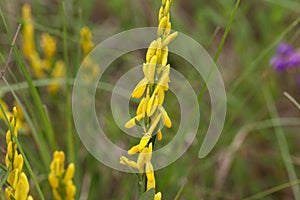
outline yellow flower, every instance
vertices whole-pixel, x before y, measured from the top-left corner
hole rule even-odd
[[[121,156],[120,160],[120,164],[127,165],[133,168],[139,169],[138,168],[138,166],[136,162],[130,160],[124,156]]]
[[[23,26],[22,37],[23,35],[22,51],[25,58],[29,60],[31,67],[35,77],[40,78],[46,77],[45,76],[45,71],[49,66],[48,62],[43,62],[38,53],[36,50],[36,48],[34,40],[34,29],[33,22],[31,14],[31,9],[29,5],[28,4],[24,4],[22,9],[23,19]]]
[[[138,148],[139,152],[143,152],[142,151],[146,146],[150,140],[151,139],[151,135],[147,133],[141,138],[139,145],[138,144]]]
[[[34,29],[31,14],[31,9],[29,4],[24,4],[22,8],[23,22],[23,40],[22,51],[25,57],[28,58],[32,55],[36,53],[35,51],[34,34]]]
[[[8,109],[8,106],[7,105],[4,101],[0,100],[1,107],[2,107],[4,112],[0,111],[0,119],[5,120],[5,116],[9,118],[10,116],[11,118],[12,114]]]
[[[43,51],[44,55],[47,60],[51,60],[56,52],[56,45],[57,41],[56,38],[55,38],[51,36],[47,33],[43,33],[41,36],[41,44],[40,44]]]
[[[141,80],[137,85],[131,95],[133,99],[134,98],[139,98],[144,94],[146,87],[149,82],[150,81],[146,78],[145,78]]]
[[[158,141],[161,141],[162,139],[162,133],[160,129],[158,129],[157,136]]]
[[[18,117],[16,119],[16,130],[21,130],[19,129],[28,130],[27,124],[24,121],[24,115],[20,105],[15,101],[14,100],[14,104],[13,102],[15,108],[17,109]]]
[[[128,155],[133,155],[139,152],[139,145],[137,145],[133,146],[129,151],[128,149]]]
[[[22,34],[23,38],[22,51],[25,57],[29,62],[34,76],[39,79],[45,78],[49,74],[54,78],[63,78],[66,72],[64,63],[61,61],[56,61],[56,63],[54,59],[57,49],[57,39],[47,33],[42,33],[40,43],[41,49],[42,47],[43,57],[37,52],[34,40],[34,29],[30,6],[28,4],[24,4],[22,11],[23,13],[23,29]],[[51,93],[55,93],[59,88],[59,84],[50,84],[47,89]]]
[[[46,72],[45,74],[47,67],[48,69],[47,62],[43,62],[43,61],[39,56],[38,54],[33,54],[31,55],[30,55],[29,59],[34,76],[40,79],[40,78],[44,78],[46,76]]]
[[[48,176],[48,180],[52,189],[53,194],[56,200],[63,200],[61,199],[69,200],[73,200],[75,197],[76,192],[76,188],[73,183],[73,179],[75,171],[75,167],[73,163],[69,164],[66,170],[65,170],[64,166],[65,162],[65,155],[63,151],[55,151],[53,155],[53,159],[50,165],[50,172]]]
[[[127,128],[131,128],[135,126],[136,125],[136,121],[139,121],[144,117],[143,114],[139,114],[141,115],[138,115],[133,118],[127,122],[126,121],[125,127]]]
[[[65,65],[63,61],[60,60],[56,62],[53,71],[52,69],[51,77],[54,78],[60,79],[65,77],[66,73],[66,69]],[[50,84],[47,89],[48,89],[48,90],[51,94],[55,94],[58,90],[60,86],[60,84],[58,83],[52,83],[54,84]]]
[[[93,49],[94,45],[92,41],[92,35],[90,29],[87,27],[83,27],[80,32],[81,37],[80,42],[83,52],[84,57]]]
[[[154,170],[152,165],[151,162],[147,162],[146,164],[146,168],[147,184],[147,190],[152,189],[150,188],[155,188],[155,186],[156,182],[155,184]]]
[[[154,199],[155,200],[161,200],[162,199],[162,195],[161,192],[159,192],[155,194]]]

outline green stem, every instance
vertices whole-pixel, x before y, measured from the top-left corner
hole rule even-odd
[[[44,129],[46,136],[48,139],[53,150],[54,149],[58,146],[57,145],[55,139],[53,130],[50,122],[48,119],[44,110],[42,102],[38,93],[36,89],[33,84],[32,80],[23,60],[19,51],[17,47],[13,45],[14,52],[17,58],[17,61],[26,80],[28,84],[31,95],[32,95],[33,101],[37,109],[38,114],[40,118],[42,126]],[[0,7],[0,12],[5,29],[11,41],[12,37],[7,26],[6,22],[2,9]]]
[[[250,200],[261,199],[271,194],[287,188],[291,187],[295,185],[299,185],[300,183],[300,179],[297,180],[293,182],[290,182],[286,183],[276,186],[264,191],[258,193],[252,196],[244,198],[243,200]]]
[[[233,22],[237,11],[239,7],[240,1],[241,0],[237,0],[234,8],[233,11],[232,11],[228,22],[224,33],[222,37],[221,41],[219,45],[216,53],[213,60],[214,60],[215,64],[217,62],[224,46],[224,44],[229,33]],[[198,96],[198,101],[199,103],[202,99],[207,89],[207,85],[205,83],[202,87]],[[212,73],[215,68],[211,67],[208,76],[208,81],[210,78]]]
[[[3,171],[7,171],[7,168],[3,165],[0,163],[0,167]]]
[[[66,110],[67,140],[67,146],[68,158],[69,162],[74,162],[75,158],[74,143],[72,126],[72,122],[71,103],[71,90],[70,83],[69,85],[67,80],[66,82]],[[69,66],[68,53],[68,45],[67,40],[68,36],[67,29],[67,24],[66,20],[65,7],[64,1],[61,2],[61,3],[63,26],[63,48],[64,60],[66,67],[66,79],[68,80],[71,76],[71,68],[67,67]]]
[[[286,168],[290,182],[294,182],[298,179],[292,161],[289,151],[288,144],[283,130],[281,126],[276,126],[274,128],[276,136],[279,146],[282,158]],[[270,93],[270,89],[268,88],[264,88],[263,92],[265,97],[267,106],[270,114],[272,118],[278,118],[278,113],[276,108],[272,97]],[[300,191],[298,186],[294,185],[292,188],[294,195],[294,196],[296,200],[300,200]]]

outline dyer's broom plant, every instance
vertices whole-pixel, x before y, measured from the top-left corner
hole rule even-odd
[[[168,91],[170,79],[169,76],[170,70],[170,66],[168,63],[168,44],[177,36],[178,32],[171,33],[170,11],[171,0],[162,0],[162,4],[159,11],[158,20],[158,24],[157,39],[151,42],[146,54],[146,61],[143,65],[142,69],[144,74],[144,77],[136,86],[131,95],[132,98],[140,99],[140,101],[136,111],[136,116],[129,120],[125,125],[126,128],[131,128],[137,125],[141,125],[143,131],[141,139],[139,143],[128,150],[128,154],[131,155],[139,153],[137,161],[133,161],[124,156],[120,157],[120,163],[139,170],[140,175],[139,186],[139,192],[140,196],[144,192],[156,187],[155,175],[154,174],[154,169],[151,163],[152,153],[156,137],[158,141],[162,140],[162,130],[158,127],[161,120],[168,129],[172,126],[171,120],[163,106],[166,91]],[[159,192],[157,192],[154,197],[155,200],[161,199],[163,195]],[[142,179],[146,178],[146,184],[144,187]]]

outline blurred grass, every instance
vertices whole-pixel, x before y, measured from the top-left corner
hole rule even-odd
[[[181,158],[166,168],[156,172],[158,190],[163,192],[163,199],[173,199],[184,184],[179,199],[241,199],[251,196],[252,199],[294,199],[292,188],[299,187],[299,183],[289,179],[280,151],[282,137],[276,138],[279,129],[274,124],[267,128],[251,130],[248,136],[233,156],[233,160],[223,181],[223,185],[219,189],[216,185],[220,178],[217,174],[222,167],[223,156],[241,129],[247,125],[275,118],[269,111],[270,102],[266,100],[260,88],[267,86],[266,91],[274,101],[272,105],[278,111],[278,117],[285,117],[299,118],[299,112],[283,94],[286,90],[299,102],[299,88],[293,80],[293,73],[285,75],[274,73],[268,62],[275,51],[276,44],[281,41],[291,42],[295,47],[300,47],[299,2],[290,0],[254,0],[241,2],[234,21],[219,58],[218,65],[223,76],[228,94],[228,109],[225,127],[217,146],[206,158],[199,160],[197,154],[210,118],[210,103],[208,94],[204,93],[203,99],[200,104],[201,120],[199,131],[193,144]],[[126,174],[115,171],[102,165],[91,156],[80,143],[70,120],[70,102],[71,82],[63,81],[68,89],[55,96],[45,95],[42,81],[30,81],[26,71],[29,66],[23,64],[23,59],[15,53],[10,66],[12,75],[6,74],[10,86],[9,93],[3,93],[3,98],[10,102],[14,98],[19,98],[28,112],[26,119],[31,131],[29,135],[21,135],[19,139],[37,180],[40,184],[43,191],[49,191],[47,184],[48,163],[54,146],[66,150],[68,159],[76,160],[76,180],[78,192],[90,199],[136,199],[136,178],[131,174]],[[92,30],[95,43],[100,42],[115,33],[132,28],[147,26],[156,26],[156,15],[160,2],[147,0],[135,1],[131,0],[123,1],[116,0],[104,1],[99,0],[85,1],[65,1],[62,13],[62,1],[5,1],[0,2],[8,27],[7,33],[2,22],[0,26],[0,47],[1,57],[6,58],[11,40],[8,34],[12,34],[20,21],[21,3],[28,2],[32,4],[34,21],[38,39],[41,32],[51,33],[59,39],[59,55],[68,65],[68,76],[73,79],[81,61],[79,42],[79,31],[82,26],[89,26]],[[188,1],[174,0],[172,8],[172,22],[174,29],[186,33],[201,43],[213,57],[216,53],[236,1],[232,0],[194,0]],[[280,136],[284,135],[289,150],[284,157],[291,157],[289,164],[294,166],[294,174],[299,176],[299,164],[292,158],[299,158],[299,125],[289,125],[280,127]],[[125,147],[132,141],[130,137],[125,136],[113,121],[104,98],[96,104],[99,111],[107,113],[106,128],[110,138]],[[170,58],[171,65],[187,77],[196,91],[200,92],[204,84],[202,78],[194,74],[190,65],[171,53]],[[123,59],[109,72],[105,72],[105,80],[115,82],[119,74],[126,72],[137,59],[143,60],[144,54],[135,54],[138,58],[129,55]],[[164,144],[173,138],[172,133],[181,119],[177,115],[175,95],[168,94],[166,107],[175,127],[164,132]],[[46,107],[57,146],[53,144],[51,149],[41,139],[43,130],[51,132],[45,111]],[[35,94],[34,89],[41,95],[41,100],[34,98],[28,98],[28,94]],[[30,88],[13,86],[18,82],[25,81]],[[33,195],[37,196],[38,188],[32,184]],[[7,85],[2,83],[0,91],[7,91]],[[50,84],[51,80],[45,80],[44,85]],[[0,162],[4,164],[4,152]],[[42,146],[46,146],[48,150],[42,150]],[[37,159],[44,159],[43,164]],[[18,44],[23,40],[19,37]],[[37,150],[42,155],[36,155]],[[3,143],[1,134],[1,148]],[[44,123],[40,124],[42,118]]]

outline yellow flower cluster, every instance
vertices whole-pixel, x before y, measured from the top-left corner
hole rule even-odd
[[[21,108],[17,102],[14,102],[14,106],[15,106],[18,112],[18,117],[14,120],[16,120],[16,125],[15,123],[16,130],[25,129],[26,131],[27,127],[26,124],[24,122],[24,116],[22,111]],[[12,112],[10,112],[7,105],[4,101],[0,100],[1,107],[2,107],[4,112],[1,112],[0,110],[0,120],[1,120],[5,121],[7,116],[7,118],[12,118],[14,116]]]
[[[87,56],[91,51],[94,47],[94,45],[92,41],[92,35],[90,29],[87,27],[83,27],[80,32],[81,37],[80,42],[83,54],[83,58],[85,59],[82,66],[84,69],[84,73],[85,77],[81,77],[87,82],[85,83],[92,83],[94,80],[98,78],[100,72],[100,68],[98,64],[94,63],[91,57],[89,56]]]
[[[80,32],[81,37],[80,42],[83,52],[84,57],[86,57],[87,54],[88,56],[88,52],[89,54],[92,49],[93,49],[94,45],[92,41],[92,36],[91,32],[88,27],[83,27]]]
[[[65,77],[66,71],[64,62],[60,60],[55,61],[54,58],[56,54],[56,50],[57,42],[56,38],[52,37],[47,33],[42,33],[41,38],[40,45],[43,52],[43,60],[37,51],[35,46],[34,29],[30,6],[25,3],[22,9],[23,21],[23,29],[22,33],[23,37],[22,51],[24,56],[29,62],[31,66],[34,76],[39,79],[44,78],[49,74],[53,78],[59,79]],[[48,91],[53,94],[57,92],[59,88],[59,85],[55,83],[48,85]]]
[[[75,167],[73,163],[69,164],[66,170],[65,170],[64,166],[65,160],[65,155],[63,151],[55,151],[53,155],[53,160],[50,165],[50,173],[48,177],[49,182],[52,188],[52,191],[54,196],[56,200],[75,200],[76,188],[74,185],[72,180],[74,176],[75,171]]]
[[[6,136],[7,149],[6,160],[6,165],[9,170],[8,179],[7,177],[7,182],[9,185],[5,190],[5,194],[7,199],[23,200],[33,200],[33,199],[29,194],[28,196],[29,190],[29,185],[28,180],[26,175],[23,171],[24,160],[22,155],[18,153],[17,146],[15,139],[18,135],[18,121],[19,115],[18,110],[15,106],[13,109],[13,116],[10,117],[10,124],[12,128],[12,130],[8,130]]]
[[[166,111],[163,106],[165,96],[165,92],[169,89],[169,81],[170,65],[167,64],[168,58],[168,45],[178,34],[177,32],[170,34],[171,30],[170,14],[169,11],[172,0],[162,0],[162,4],[160,9],[158,18],[159,20],[158,26],[157,39],[151,42],[151,43],[146,54],[146,63],[144,63],[142,69],[145,77],[138,83],[131,95],[134,98],[142,98],[136,110],[136,116],[129,120],[125,125],[126,128],[132,128],[138,122],[141,124],[144,132],[139,144],[132,147],[128,152],[129,155],[139,153],[137,162],[132,161],[123,156],[120,159],[120,163],[139,169],[140,174],[146,172],[147,182],[147,191],[151,188],[155,188],[155,180],[153,167],[151,163],[152,151],[153,146],[152,145],[156,137],[155,134],[157,134],[157,138],[160,142],[162,138],[162,133],[158,126],[161,120],[168,129],[173,125]],[[157,193],[154,199],[156,200],[161,199],[161,193]]]

